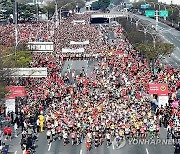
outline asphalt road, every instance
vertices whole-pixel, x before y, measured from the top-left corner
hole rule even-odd
[[[165,42],[167,42],[171,43],[175,45],[175,48],[172,54],[169,56],[164,57],[163,62],[167,64],[171,64],[175,67],[180,67],[180,32],[177,30],[163,23],[159,22],[158,23],[158,31],[159,35],[163,38]],[[148,18],[144,16],[140,15],[134,15],[133,13],[133,16],[137,16],[137,17],[152,23],[152,24],[155,23],[155,20],[151,18]]]
[[[131,142],[127,141],[125,145],[122,147],[118,149],[116,149],[114,144],[113,144],[108,148],[107,149],[106,144],[104,141],[103,145],[97,148],[92,147],[91,151],[87,151],[86,148],[84,141],[83,142],[83,143],[77,146],[78,145],[71,146],[71,144],[66,145],[68,146],[63,146],[62,140],[59,141],[58,139],[54,142],[53,142],[49,145],[47,144],[46,135],[46,131],[43,132],[38,135],[37,149],[36,147],[36,154],[173,154],[174,152],[173,145],[157,144],[137,144],[137,142],[136,142],[132,144]],[[63,75],[68,71],[67,69],[69,65],[71,69],[71,70],[75,70],[79,73],[83,67],[88,76],[89,76],[93,69],[97,64],[97,63],[98,62],[94,61],[80,60],[82,61],[68,61],[64,62],[63,67],[61,74]],[[5,141],[7,146],[9,147],[9,152],[15,154],[22,154],[22,152],[20,147],[20,143],[21,135],[19,130],[19,134],[17,138],[13,138],[11,142],[7,141]],[[166,130],[163,128],[161,128],[160,133],[160,138],[162,139],[166,138]],[[178,59],[180,56],[178,47],[173,53]],[[175,36],[179,39],[179,34],[177,35],[174,31],[169,33],[171,34],[169,37]],[[169,59],[168,62],[173,62],[176,60],[172,59]],[[178,43],[178,40],[173,38],[175,43]],[[111,31],[110,34],[113,38],[113,34]],[[177,58],[176,61],[179,65],[179,62]],[[168,40],[168,36],[163,36],[167,38]]]
[[[167,56],[163,57],[162,62],[169,65],[171,64],[172,65],[175,67],[180,67],[180,31],[177,30],[163,23],[159,22],[158,23],[158,32],[161,37],[162,38],[163,38],[165,42],[167,42],[171,43],[175,45],[175,48],[173,52],[170,56]],[[132,17],[137,17],[141,19],[145,21],[154,25],[155,25],[155,19],[151,18],[148,18],[144,16],[130,13],[127,14],[131,16]],[[109,12],[112,13],[118,13],[118,6],[116,6]]]
[[[36,152],[35,154],[173,154],[174,152],[173,145],[156,144],[152,144],[151,142],[148,144],[141,144],[133,141],[126,141],[124,145],[122,143],[122,147],[118,148],[117,149],[113,143],[108,149],[105,141],[102,146],[98,147],[99,148],[92,147],[91,151],[86,150],[85,142],[84,140],[82,144],[73,146],[69,143],[68,145],[64,146],[62,140],[58,141],[60,140],[57,139],[49,145],[48,144],[46,138],[46,131],[43,131],[45,132],[39,134],[38,137]],[[68,61],[64,62],[63,66],[62,73],[63,74],[67,72],[67,66],[70,65],[72,70],[77,70],[75,71],[80,72],[83,67],[88,76],[95,66],[97,66],[97,62],[95,61],[89,61],[85,60],[77,61],[72,60],[74,61]],[[21,134],[19,129],[19,134],[17,138],[13,138],[11,142],[7,141],[5,141],[7,146],[9,147],[9,152],[12,154],[22,154],[22,151],[20,145]],[[160,133],[161,137],[159,138],[164,139],[166,138],[166,130],[163,128],[161,128]]]
[[[103,143],[103,145],[97,148],[92,147],[91,151],[87,151],[86,148],[84,140],[82,144],[72,146],[70,143],[64,147],[63,142],[61,139],[60,141],[57,139],[49,145],[47,144],[46,135],[46,131],[42,132],[44,133],[39,134],[37,145],[36,152],[35,154],[173,154],[174,152],[173,146],[171,145],[159,144],[155,144],[151,142],[148,143],[150,144],[143,144],[137,143],[137,140],[132,141],[132,140],[129,141],[127,140],[124,146],[119,148],[120,149],[115,148],[115,145],[113,144],[108,148],[107,149],[106,142]],[[12,154],[22,154],[22,153],[19,142],[20,142],[20,134],[19,137],[12,140],[10,144],[8,144],[9,148],[9,152]],[[162,129],[161,127],[161,139],[165,138],[166,134],[166,132],[163,127]]]

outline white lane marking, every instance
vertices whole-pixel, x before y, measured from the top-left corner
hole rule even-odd
[[[115,149],[114,146],[114,142],[112,142],[113,151]]]
[[[14,154],[17,154],[17,152],[16,150]]]
[[[80,154],[82,154],[82,148],[80,151]]]
[[[149,154],[149,152],[147,148],[146,149],[146,153]]]
[[[52,142],[51,144],[50,142],[49,146],[48,151],[50,151],[51,147]]]

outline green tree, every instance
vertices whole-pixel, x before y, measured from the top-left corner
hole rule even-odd
[[[3,69],[3,65],[2,58],[0,58],[0,100],[5,97],[5,96],[8,92],[9,91],[5,88],[7,84],[6,74],[9,73]]]
[[[153,44],[148,44],[142,43],[144,44],[140,44],[135,48],[138,50],[150,61],[155,60],[158,58],[160,57],[158,56],[164,56],[168,54],[171,54],[173,52],[174,46],[173,44],[167,43],[162,43],[158,42],[157,44],[156,42],[156,46],[155,49]]]
[[[99,1],[95,1],[97,2],[93,2],[91,6],[93,10],[99,10],[100,8]]]
[[[19,3],[18,8],[18,15],[19,19],[24,19],[22,20],[26,21],[31,18],[35,16],[33,15],[36,14],[36,6],[35,5],[31,5],[22,3]]]
[[[15,49],[12,47],[8,47],[0,46],[0,50],[1,54],[0,53],[1,63],[3,68],[13,68],[24,67],[28,67],[30,62],[32,61],[32,56],[30,52],[26,50],[25,49],[24,45],[20,46],[17,49],[16,56],[15,53]]]
[[[104,11],[105,11],[108,6],[109,6],[110,2],[110,0],[99,0],[100,9]]]
[[[26,47],[23,43],[22,45],[18,46],[17,51],[16,57],[15,55],[14,48],[10,47],[8,47],[0,46],[0,99],[4,98],[5,95],[8,91],[4,88],[7,86],[8,82],[8,77],[11,72],[7,69],[4,68],[14,68],[25,67],[29,67],[29,65],[32,60],[32,58],[31,53],[26,50],[25,51]]]
[[[133,3],[133,8],[135,9],[139,9],[142,3],[143,5],[144,3],[145,2],[140,1],[138,2]]]
[[[59,8],[69,3],[71,3],[65,7],[68,9],[72,9],[73,11],[76,7],[77,4],[79,8],[81,8],[85,6],[85,2],[82,0],[57,0],[58,4],[58,8]]]
[[[6,20],[7,17],[8,19],[11,13],[12,15],[13,13],[13,3],[9,0],[1,0],[0,3],[0,4],[3,9],[2,11],[1,9],[1,12]]]
[[[66,6],[64,8],[64,10],[72,10],[76,9],[76,7],[77,5],[79,9],[84,7],[85,6],[85,2],[82,0],[57,0],[58,5],[58,9],[62,7],[62,6]],[[49,19],[50,18],[51,18],[55,12],[55,3],[54,1],[52,2],[48,2],[43,8],[46,13],[47,13]]]
[[[50,19],[50,17],[54,14],[55,10],[55,3],[53,2],[49,2],[43,7],[46,13],[47,13],[48,19]]]

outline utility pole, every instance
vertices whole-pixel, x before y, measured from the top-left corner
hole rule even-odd
[[[156,23],[156,32],[158,29],[158,18],[159,14],[158,16],[158,10],[155,11]]]
[[[15,57],[16,55],[16,50],[18,43],[18,23],[17,19],[18,21],[17,15],[18,17],[17,8],[17,1],[15,0],[14,3],[14,12],[15,18],[14,16],[15,22]]]
[[[38,23],[39,19],[39,7],[38,0],[36,0],[36,20]]]
[[[58,25],[58,9],[57,0],[55,0],[55,18],[56,22],[55,20],[56,27],[57,29]]]

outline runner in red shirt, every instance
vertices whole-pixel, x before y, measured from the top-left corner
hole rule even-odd
[[[11,140],[12,130],[10,126],[8,126],[7,129],[7,133],[9,140]]]
[[[8,126],[7,128],[6,124],[3,130],[3,132],[5,136],[5,140],[7,140],[7,130]]]

